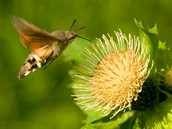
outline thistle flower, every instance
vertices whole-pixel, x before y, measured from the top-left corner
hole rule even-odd
[[[76,92],[75,96],[78,103],[83,109],[87,110],[91,110],[100,111],[102,115],[106,115],[111,111],[113,111],[113,117],[119,112],[126,109],[131,109],[131,103],[137,100],[139,94],[142,90],[142,86],[145,81],[148,77],[151,69],[151,61],[150,57],[147,53],[146,47],[143,44],[138,37],[133,36],[129,35],[128,37],[121,32],[115,32],[116,40],[112,39],[114,38],[107,33],[107,36],[103,35],[101,39],[97,39],[97,42],[94,44],[92,43],[89,48],[85,50],[83,54],[84,60],[84,64],[82,65],[82,69],[80,69],[80,73],[76,75],[80,81],[76,84],[74,86]]]

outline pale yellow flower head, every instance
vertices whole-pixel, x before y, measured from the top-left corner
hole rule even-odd
[[[78,103],[83,109],[87,110],[91,110],[100,111],[103,115],[107,115],[110,111],[114,111],[113,117],[119,112],[125,109],[131,109],[131,105],[132,101],[136,101],[138,97],[138,93],[142,92],[142,86],[145,81],[148,77],[152,67],[150,57],[147,53],[146,47],[140,41],[139,37],[129,35],[128,37],[121,32],[115,32],[116,40],[112,39],[114,38],[107,33],[107,36],[103,35],[101,39],[97,39],[97,43],[92,43],[88,49],[84,52],[83,56],[85,60],[82,66],[83,68],[80,73],[76,75],[81,81],[74,85],[76,92],[75,96]]]

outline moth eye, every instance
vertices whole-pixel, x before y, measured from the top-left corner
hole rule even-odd
[[[38,62],[37,65],[40,69],[42,67],[42,63]]]
[[[74,33],[69,33],[67,37],[68,40],[70,40],[74,39],[77,35]]]

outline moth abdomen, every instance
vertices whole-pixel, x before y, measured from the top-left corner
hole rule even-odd
[[[18,77],[20,80],[22,79],[30,73],[30,72],[34,72],[37,68],[40,68],[46,64],[46,60],[41,58],[41,57],[38,56],[32,53],[27,57],[27,58],[23,64],[19,72]]]

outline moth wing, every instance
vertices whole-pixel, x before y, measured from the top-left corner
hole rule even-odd
[[[31,51],[31,52],[35,53],[41,57],[46,58],[50,55],[52,51],[51,49],[51,45],[54,43],[58,43],[58,41],[56,40],[52,40],[54,39],[48,38],[48,39],[44,37],[39,37],[41,38],[37,37],[31,37],[23,35],[21,35],[21,39],[24,44],[27,44],[27,49],[28,47]]]
[[[52,44],[56,42],[59,43],[60,41],[60,40],[56,38],[56,37],[45,31],[37,27],[30,23],[29,23],[23,19],[15,17],[14,15],[11,19],[12,22],[15,28],[16,28],[20,35],[24,46],[25,46],[33,52],[39,54],[37,53],[41,54],[40,52],[44,50],[49,48]]]

